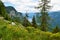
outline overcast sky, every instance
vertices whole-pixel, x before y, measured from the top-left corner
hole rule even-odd
[[[12,6],[19,12],[27,12],[25,11],[32,12],[38,12],[38,10],[34,8],[34,7],[38,5],[38,0],[1,0],[4,2],[5,6]],[[53,6],[51,10],[49,11],[56,11],[60,10],[60,0],[51,0],[51,3],[49,3]]]

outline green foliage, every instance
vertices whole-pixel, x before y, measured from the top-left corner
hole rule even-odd
[[[23,27],[21,24],[17,23],[15,24],[17,25],[12,25],[11,22],[3,19],[1,19],[0,22],[0,39],[5,40],[60,40],[60,33],[58,33],[54,34],[50,32],[45,32],[40,30],[40,29],[29,26],[30,27]]]
[[[31,24],[28,20],[28,16],[29,15],[25,14],[24,19],[22,25],[26,27],[29,26],[31,26]]]
[[[19,17],[15,17],[11,20],[19,23],[20,23],[20,21]]]
[[[57,34],[54,34],[50,36],[50,40],[60,40],[60,33],[55,33]]]
[[[55,33],[60,32],[60,30],[58,26],[57,26],[53,29],[53,33]]]
[[[5,7],[2,1],[0,1],[0,15],[4,17],[6,20],[10,20],[10,18],[6,11]]]
[[[33,16],[32,21],[32,26],[36,28],[37,28],[37,26],[35,16]]]

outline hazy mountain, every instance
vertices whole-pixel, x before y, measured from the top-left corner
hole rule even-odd
[[[49,12],[49,15],[51,19],[50,23],[53,24],[50,26],[56,26],[56,25],[60,26],[60,11],[56,11],[54,12]],[[31,21],[33,15],[35,15],[39,16],[39,13],[35,14],[37,13],[33,14],[35,13],[29,13],[29,17]],[[39,21],[38,20],[38,22],[39,22]]]
[[[57,26],[56,25],[60,26],[60,11],[56,11],[54,12],[50,12],[49,14],[52,19],[52,22],[51,22],[53,26]]]
[[[17,21],[22,22],[23,18],[22,20],[23,16],[21,12],[17,12],[15,8],[11,6],[6,6],[8,7],[5,7],[7,12],[11,18],[12,20],[16,20]]]

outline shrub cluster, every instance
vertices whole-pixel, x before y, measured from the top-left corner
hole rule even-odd
[[[9,21],[3,20],[5,21],[1,20],[0,21],[0,39],[3,40],[60,40],[60,33],[52,34],[54,33],[48,32],[44,32],[39,29],[32,27],[25,27],[25,28],[21,25],[11,25]]]

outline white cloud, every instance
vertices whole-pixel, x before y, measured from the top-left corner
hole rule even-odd
[[[60,0],[51,0],[51,2],[52,6],[53,6],[51,11],[56,11],[60,10]]]
[[[31,0],[1,0],[4,2],[8,2],[14,4],[16,6],[14,6],[17,11],[24,12],[28,11],[29,12],[37,11],[37,10],[33,8],[37,5],[38,2]]]
[[[28,11],[29,12],[37,12],[38,10],[33,7],[37,6],[38,2],[38,0],[1,0],[4,2],[8,2],[14,5],[15,9],[20,12],[24,12]],[[51,0],[51,5],[53,6],[51,10],[52,11],[60,10],[60,1],[58,0]]]

